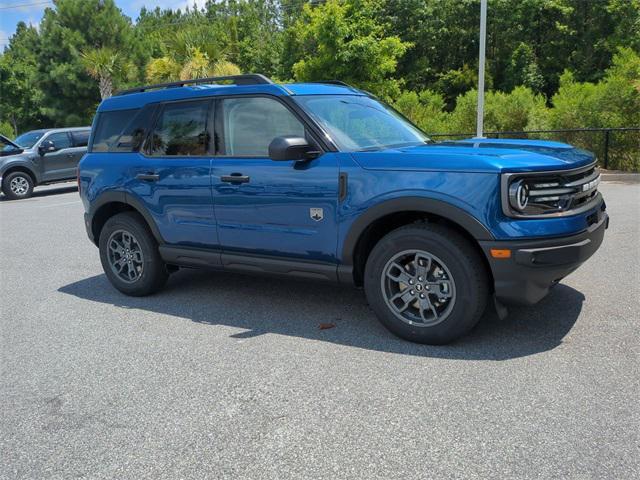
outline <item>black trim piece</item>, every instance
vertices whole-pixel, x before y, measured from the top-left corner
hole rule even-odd
[[[164,245],[160,245],[159,249],[161,256],[166,263],[183,267],[206,268],[242,273],[247,273],[282,276],[324,281],[328,281],[334,283],[338,282],[338,265],[330,263],[313,262],[264,256],[228,253],[223,253],[218,250]],[[340,283],[353,284],[351,271],[350,267],[341,267]]]
[[[239,272],[289,276],[310,279],[334,282],[338,281],[336,264],[308,262],[298,260],[284,259],[272,257],[253,256],[238,254],[224,253],[220,256],[225,270]]]
[[[182,247],[163,245],[159,245],[159,251],[163,261],[169,264],[188,267],[222,269],[221,255],[220,251],[186,247]]]
[[[339,175],[339,193],[338,198],[339,202],[343,202],[346,198],[347,197],[348,185],[348,174],[345,172],[341,172]]]
[[[101,208],[111,203],[121,203],[131,207],[144,218],[156,240],[160,245],[165,243],[154,220],[140,200],[124,192],[118,191],[109,191],[103,193],[97,198],[91,202],[91,210],[87,213],[88,228],[93,228],[93,221],[96,214]],[[92,238],[92,241],[97,244],[98,238]],[[90,238],[94,236],[92,234]]]
[[[228,81],[235,85],[246,85],[269,84],[275,83],[266,76],[259,74],[244,74],[237,75],[210,77],[172,82],[148,85],[124,90],[117,92],[114,96],[124,95],[134,93],[138,93],[153,89],[162,89],[180,87],[187,85],[194,85],[206,83],[216,83]]]
[[[609,223],[609,216],[603,211],[598,222],[592,225],[585,231],[579,234],[560,238],[510,241],[481,241],[480,245],[489,263],[494,281],[495,297],[501,302],[508,304],[518,304],[531,305],[542,299],[549,291],[551,287],[576,269],[596,252],[602,242]],[[493,258],[490,252],[492,248],[501,249],[510,249],[512,253],[511,258]]]
[[[423,197],[405,197],[386,201],[370,208],[360,215],[351,227],[345,239],[342,252],[342,263],[352,266],[355,249],[362,234],[373,222],[385,216],[395,213],[414,211],[437,215],[455,223],[465,230],[477,240],[493,240],[493,236],[485,226],[473,216],[459,208],[442,201]]]

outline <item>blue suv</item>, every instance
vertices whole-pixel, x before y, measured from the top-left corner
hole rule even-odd
[[[87,152],[80,163],[78,178],[88,236],[98,246],[104,271],[115,288],[128,295],[149,295],[162,287],[172,271],[185,267],[268,274],[329,281],[363,287],[370,304],[380,321],[396,335],[418,343],[443,344],[463,335],[477,323],[491,298],[502,316],[508,304],[534,304],[544,297],[551,287],[582,264],[600,247],[608,223],[594,155],[566,144],[546,141],[477,139],[435,144],[400,114],[371,95],[340,82],[276,84],[262,75],[237,75],[148,86],[125,91],[100,103]]]

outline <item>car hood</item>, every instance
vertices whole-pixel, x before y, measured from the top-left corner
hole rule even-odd
[[[411,170],[485,172],[513,172],[559,170],[581,167],[593,163],[596,158],[593,154],[564,143],[532,140],[500,139],[470,139],[458,141],[444,142],[409,147],[392,148],[371,152],[353,152],[354,159],[365,169],[410,171]]]
[[[21,147],[20,147],[15,150],[8,151],[4,151],[0,150],[0,157],[4,158],[21,154],[23,153],[25,149]]]

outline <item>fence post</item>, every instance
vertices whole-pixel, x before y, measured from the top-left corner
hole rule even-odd
[[[609,148],[610,134],[610,130],[608,129],[606,130],[605,131],[604,152],[604,168],[608,170],[609,156]]]

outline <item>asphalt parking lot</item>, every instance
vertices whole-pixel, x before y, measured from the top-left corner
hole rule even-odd
[[[490,312],[468,338],[446,347],[418,346],[395,338],[377,323],[361,292],[326,285],[184,270],[172,276],[165,291],[148,298],[128,298],[114,291],[102,273],[97,250],[85,237],[79,196],[71,183],[37,190],[34,198],[13,203],[0,198],[0,368],[0,479],[116,478],[120,479],[233,478],[251,479],[372,478],[640,478],[640,183],[616,181],[602,184],[612,221],[601,250],[536,307],[512,309],[505,321]],[[335,323],[335,328],[319,329],[321,323]]]

